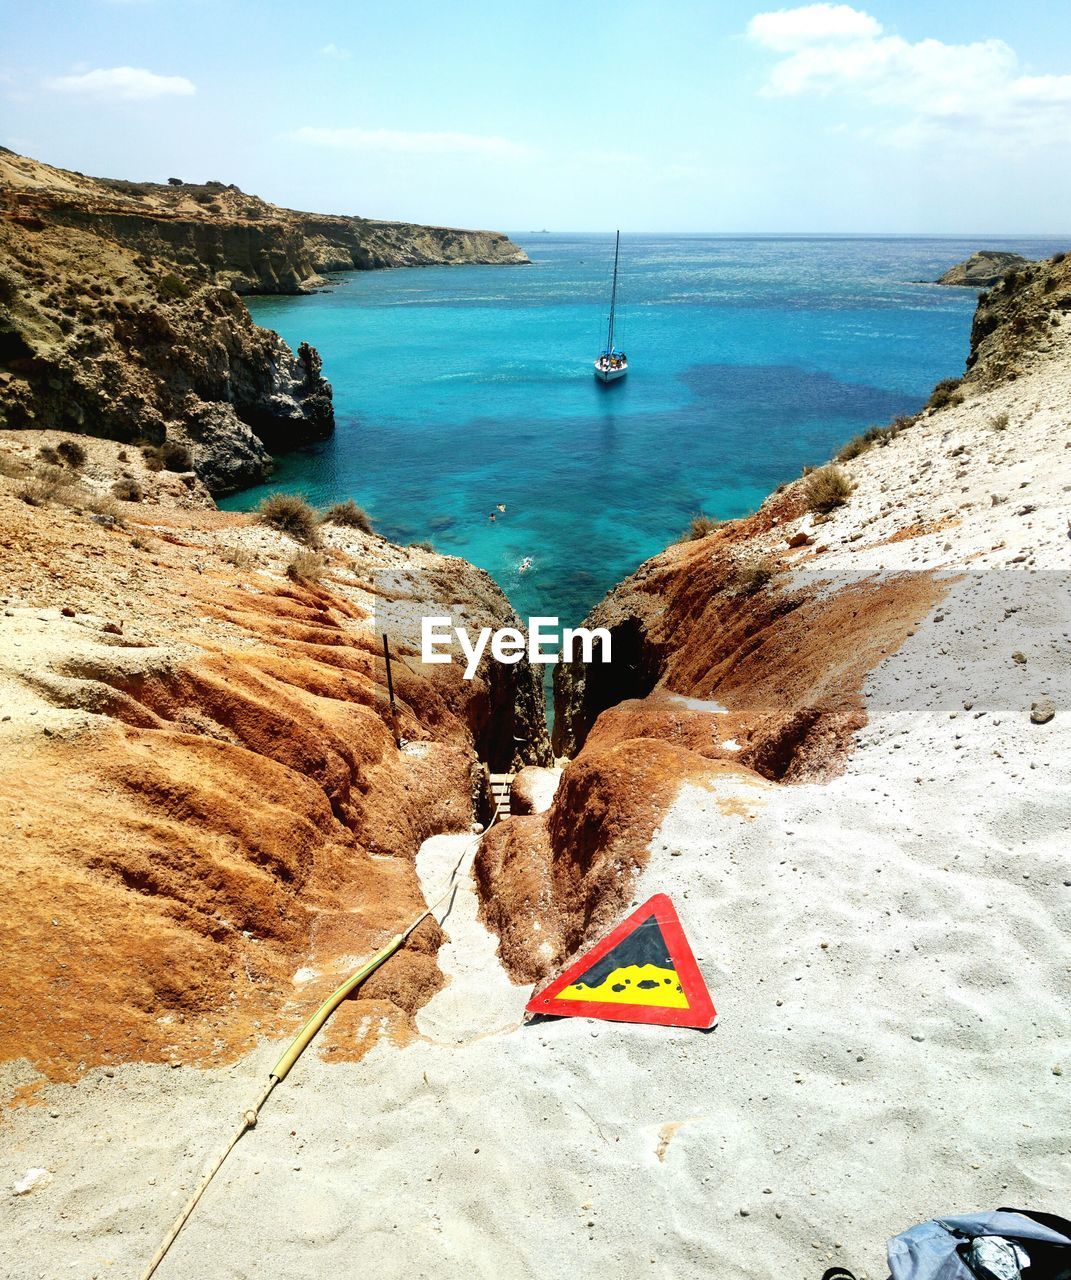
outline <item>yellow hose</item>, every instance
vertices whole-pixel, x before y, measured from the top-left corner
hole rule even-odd
[[[469,849],[480,843],[482,832],[466,845],[453,869],[443,892],[400,933],[396,935],[378,952],[342,983],[319,1007],[305,1023],[272,1069],[268,1082],[252,1107],[243,1112],[241,1122],[226,1145],[209,1168],[175,1220],[166,1237],[142,1274],[141,1280],[150,1280],[193,1211],[201,1197],[235,1145],[248,1130],[255,1127],[261,1110],[276,1085],[285,1078],[302,1053],[341,1002],[400,948],[421,923],[455,890],[459,874]],[[497,810],[487,828],[488,832],[498,819]]]
[[[405,940],[406,934],[398,934],[383,948],[352,975],[327,998],[307,1021],[273,1068],[271,1074],[277,1081],[282,1081],[305,1049],[338,1005],[368,976],[400,948]]]

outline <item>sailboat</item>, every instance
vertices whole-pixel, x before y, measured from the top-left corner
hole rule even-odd
[[[595,375],[604,384],[624,377],[628,370],[628,363],[626,353],[615,350],[614,337],[620,240],[620,230],[616,234],[612,292],[611,299],[606,344],[604,349],[594,362]]]

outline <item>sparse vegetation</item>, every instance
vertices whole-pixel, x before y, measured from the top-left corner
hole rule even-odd
[[[20,459],[8,452],[4,451],[0,453],[0,475],[9,478],[18,478],[24,476],[27,470],[26,464]]]
[[[52,466],[58,466],[61,462],[60,456],[56,448],[46,445],[42,445],[37,451],[37,458],[41,461]]]
[[[126,520],[122,509],[116,501],[109,495],[90,495],[83,500],[81,506],[87,513],[113,522],[118,525],[123,525]]]
[[[159,446],[152,444],[146,444],[141,447],[141,451],[144,463],[147,469],[153,472],[158,472],[162,470],[164,465],[160,453]]]
[[[990,421],[990,427],[995,431],[1003,431],[1007,429],[1010,420],[1008,412],[1003,412],[994,416]]]
[[[1053,255],[1051,260],[1053,264],[1058,264],[1064,261],[1066,257],[1066,253],[1061,251]]]
[[[739,594],[750,596],[765,587],[772,579],[776,570],[774,562],[768,557],[760,557],[738,566],[733,576],[733,586]]]
[[[157,289],[160,297],[165,300],[187,299],[192,293],[192,287],[179,276],[173,273],[166,273],[158,282]]]
[[[246,548],[240,546],[224,548],[220,553],[221,559],[226,563],[241,570],[250,570],[258,566],[259,560],[257,556]]]
[[[425,540],[413,542],[408,544],[410,548],[418,549],[428,552],[434,553],[436,549],[431,541]]]
[[[849,441],[835,456],[835,462],[847,462],[866,452],[883,438],[887,428],[873,426],[869,428]]]
[[[374,532],[371,520],[367,513],[350,498],[333,505],[323,514],[322,521],[326,523],[355,528],[370,534]]]
[[[846,462],[866,452],[875,445],[884,446],[903,431],[914,425],[915,417],[901,416],[886,426],[873,426],[851,440],[835,455],[835,462]]]
[[[293,581],[303,583],[317,583],[321,581],[324,575],[326,564],[324,557],[319,553],[310,549],[297,552],[287,567],[287,576]]]
[[[259,505],[259,517],[261,522],[313,548],[318,545],[318,521],[316,512],[302,495],[276,492],[267,496]]]
[[[179,473],[189,472],[193,467],[193,459],[191,451],[186,446],[174,441],[166,441],[157,448],[157,454],[164,468],[169,471]]]
[[[724,522],[708,516],[702,513],[697,513],[691,519],[685,540],[699,540],[718,530]]]
[[[56,447],[55,451],[61,461],[70,468],[79,471],[87,463],[87,454],[85,449],[79,442],[72,440],[63,440]]]
[[[957,405],[963,402],[964,396],[961,388],[961,379],[945,379],[937,383],[927,403],[926,407],[932,410],[939,409],[951,405]]]
[[[114,497],[122,501],[133,502],[141,502],[144,495],[140,485],[135,479],[123,477],[114,482],[111,488],[111,492]]]
[[[165,441],[159,445],[147,444],[141,446],[142,457],[146,466],[150,471],[158,472],[165,469],[177,473],[189,472],[193,467],[193,456],[188,447],[176,441]]]
[[[805,489],[806,502],[809,510],[816,513],[827,513],[846,503],[852,491],[851,482],[843,469],[832,463],[811,472],[806,478]]]
[[[61,470],[54,466],[46,466],[33,474],[17,491],[17,496],[31,506],[43,506],[56,498],[63,486],[64,476]]]

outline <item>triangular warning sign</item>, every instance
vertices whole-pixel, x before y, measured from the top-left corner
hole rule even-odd
[[[718,1017],[674,908],[667,895],[657,893],[529,1001],[525,1012],[553,1016],[584,1016],[610,1020],[707,1029],[714,1025]]]

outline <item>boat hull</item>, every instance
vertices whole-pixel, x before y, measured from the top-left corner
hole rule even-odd
[[[621,379],[627,374],[628,368],[627,364],[619,367],[606,368],[601,366],[599,362],[596,362],[594,368],[596,378],[603,383],[609,383]]]

